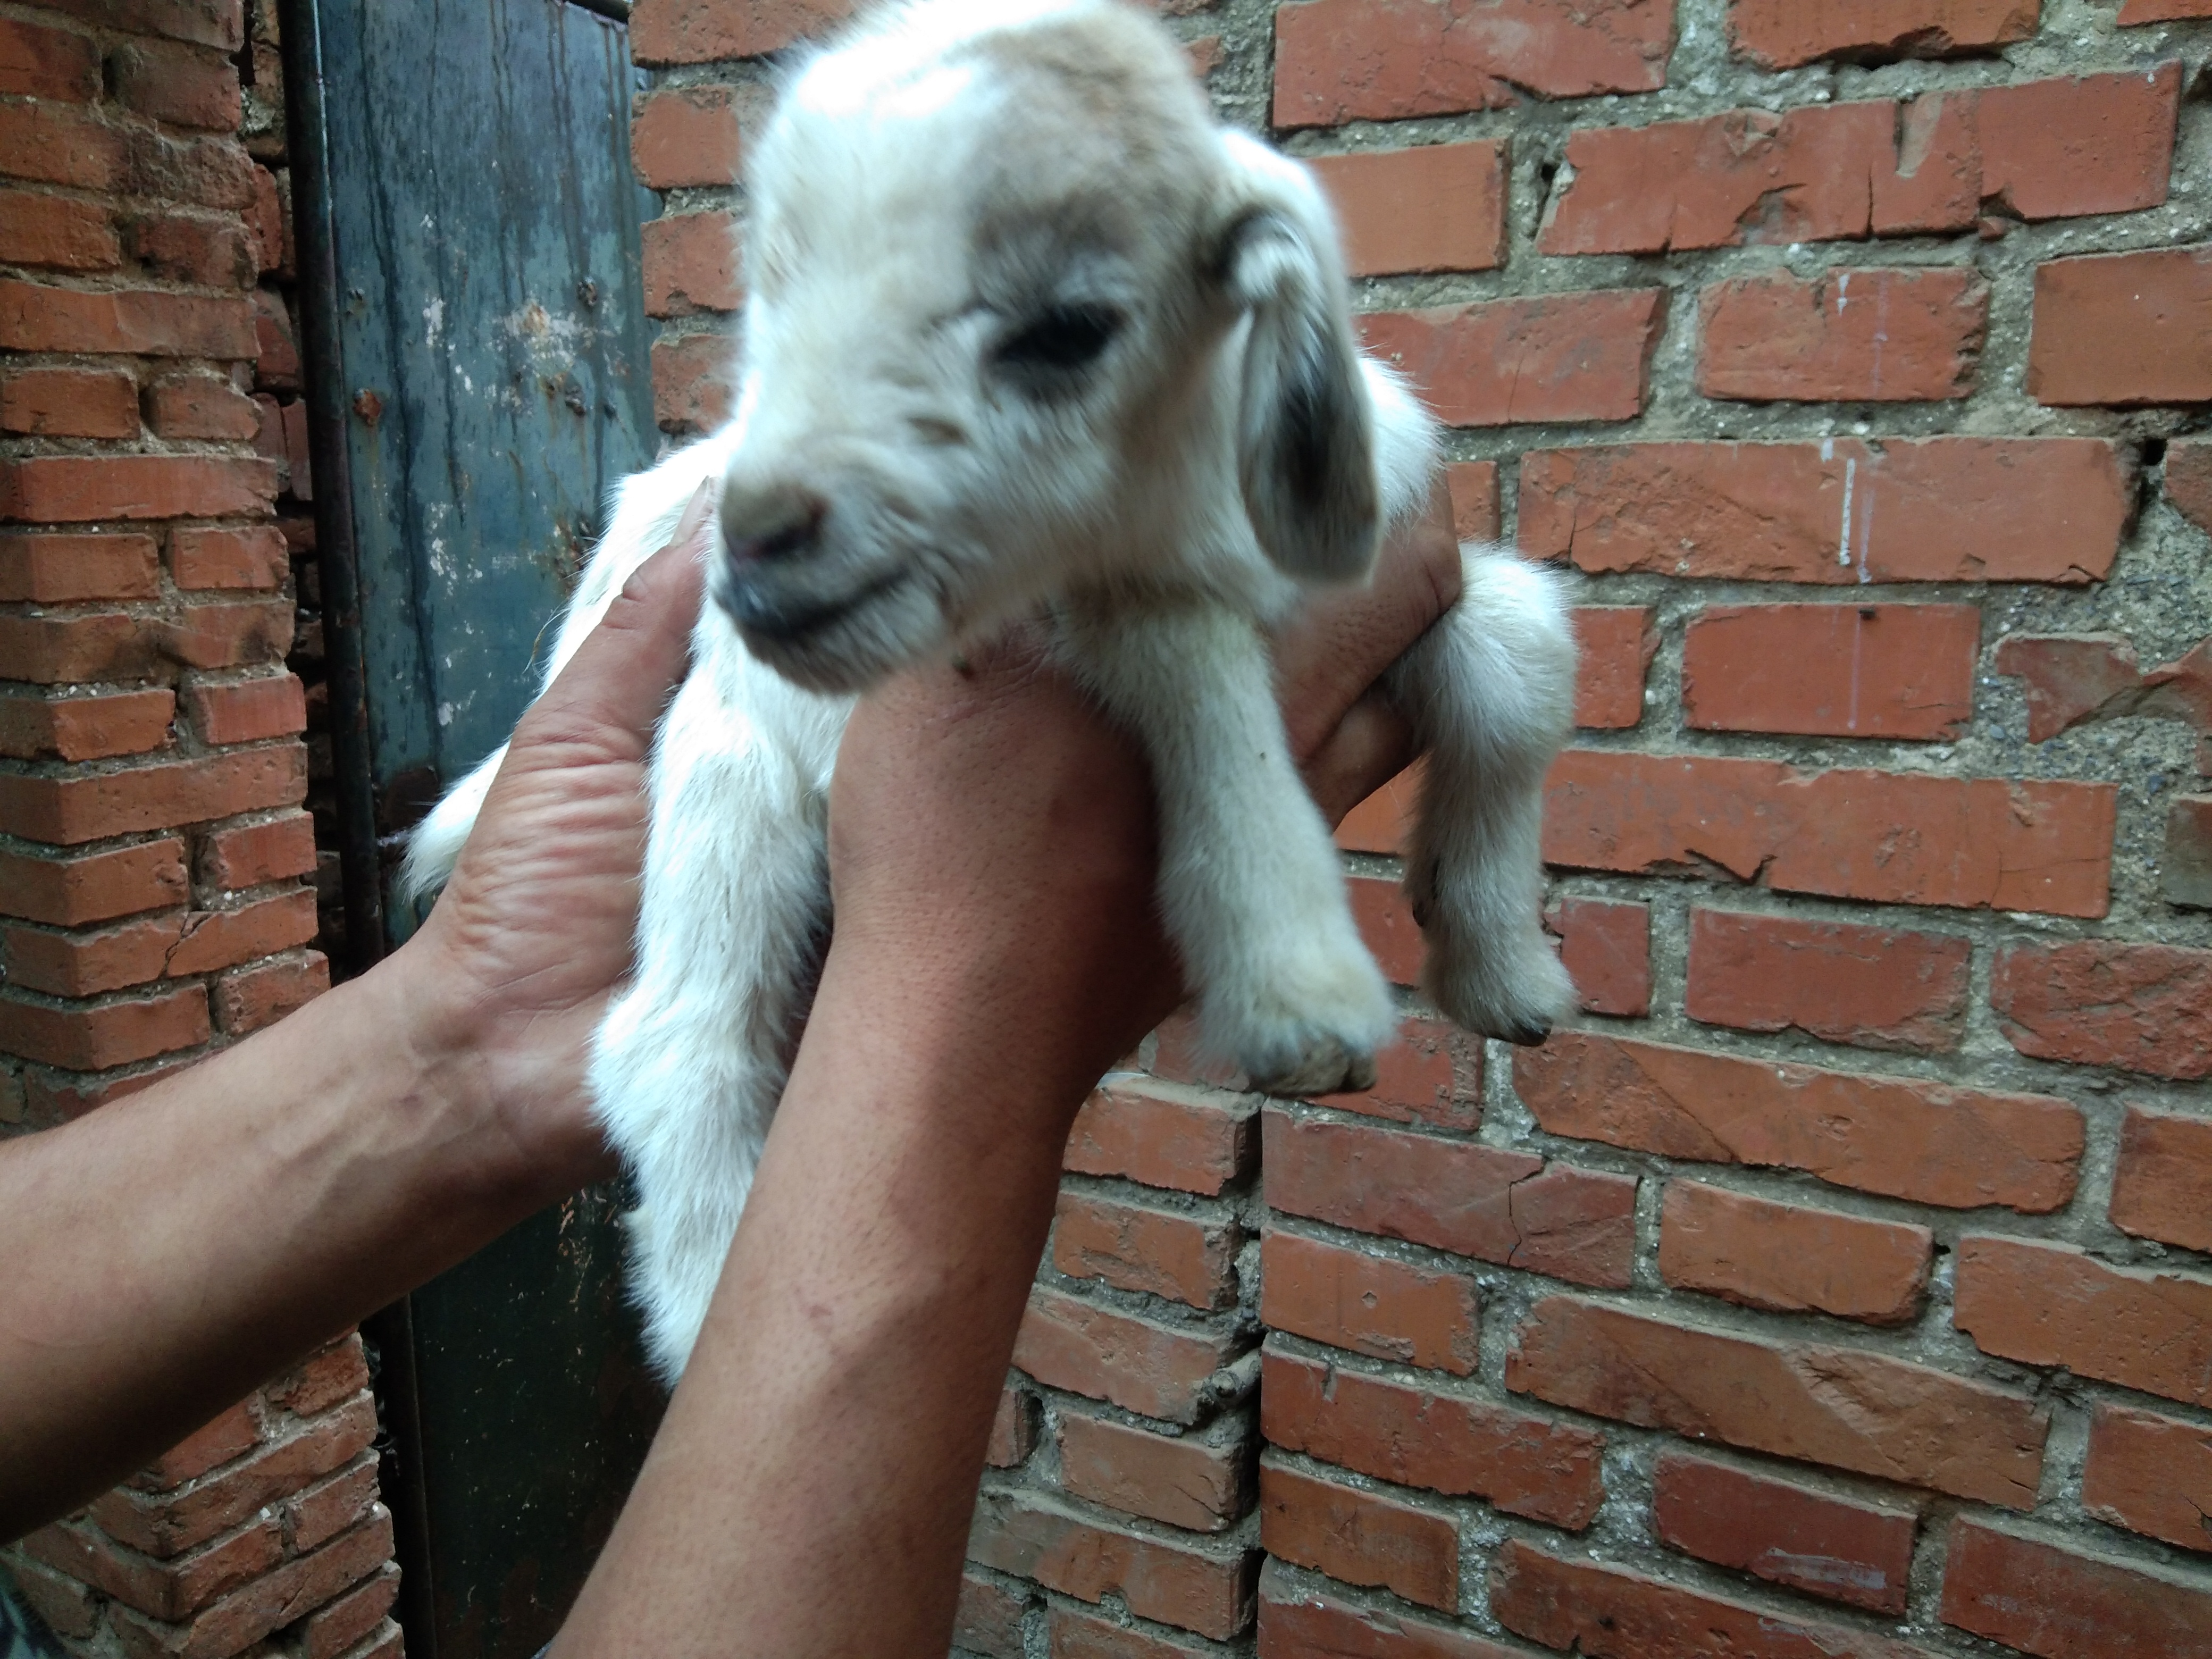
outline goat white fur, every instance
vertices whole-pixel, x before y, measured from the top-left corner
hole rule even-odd
[[[1156,22],[1110,0],[926,0],[879,14],[799,70],[750,162],[749,275],[735,417],[620,487],[614,518],[571,603],[546,672],[556,675],[703,480],[720,480],[720,538],[690,671],[658,737],[635,975],[599,1029],[589,1079],[599,1114],[637,1182],[633,1275],[656,1364],[679,1374],[714,1291],[779,1094],[827,925],[825,799],[853,696],[885,675],[1048,606],[1059,657],[1150,756],[1161,815],[1161,910],[1194,990],[1203,1040],[1261,1087],[1296,1096],[1366,1086],[1396,1017],[1390,991],[1358,937],[1332,837],[1297,775],[1273,696],[1267,636],[1310,583],[1362,580],[1386,526],[1423,506],[1435,471],[1435,431],[1390,373],[1358,354],[1333,217],[1304,168],[1212,120],[1178,46]],[[1511,556],[1468,549],[1462,599],[1392,670],[1385,685],[1430,752],[1405,884],[1427,944],[1426,996],[1463,1027],[1522,1042],[1540,1038],[1571,989],[1538,925],[1540,780],[1569,727],[1575,648],[1551,578]],[[405,879],[417,891],[440,880],[458,856],[504,750],[458,786],[416,834]]]

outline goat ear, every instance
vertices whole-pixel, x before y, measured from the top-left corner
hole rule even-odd
[[[1345,581],[1362,577],[1372,562],[1380,532],[1371,416],[1351,320],[1347,288],[1333,222],[1318,188],[1298,165],[1242,137],[1232,141],[1231,184],[1217,222],[1214,264],[1225,301],[1248,316],[1237,437],[1241,487],[1249,516],[1262,548],[1285,573],[1308,580]]]

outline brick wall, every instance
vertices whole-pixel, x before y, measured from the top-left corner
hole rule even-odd
[[[289,1012],[329,982],[310,876],[318,858],[307,799],[313,765],[303,740],[319,659],[299,360],[294,343],[284,131],[274,1],[70,0],[49,5],[0,4],[0,1133],[33,1131],[90,1111]],[[389,1519],[376,1498],[375,1413],[359,1340],[350,1334],[233,1408],[120,1489],[0,1555],[7,1573],[76,1651],[100,1655],[397,1659]]]
[[[1395,1659],[2024,1653],[2138,1659],[2212,1653],[2212,118],[2197,94],[2212,40],[2209,0],[1218,0],[1165,5],[1223,112],[1317,161],[1348,225],[1369,340],[1418,375],[1450,434],[1461,525],[1580,572],[1581,732],[1550,785],[1551,913],[1585,1012],[1540,1050],[1482,1049],[1419,1018],[1370,1097],[1267,1103],[1196,1079],[1174,1028],[1087,1106],[984,1482],[958,1643],[973,1654],[1119,1659],[1231,1652]],[[718,420],[738,275],[732,161],[769,95],[763,54],[844,13],[839,0],[640,0],[633,46],[661,72],[634,132],[639,175],[666,197],[647,240],[661,424],[679,435]],[[1361,811],[1342,836],[1377,954],[1409,983],[1420,947],[1392,885],[1402,786]]]

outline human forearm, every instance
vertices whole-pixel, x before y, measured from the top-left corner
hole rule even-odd
[[[312,1347],[495,1237],[546,1197],[495,1117],[475,1108],[459,1058],[422,1047],[400,999],[413,958],[404,955],[231,1050],[68,1126],[0,1147],[0,1538],[12,1537],[112,1484]]]

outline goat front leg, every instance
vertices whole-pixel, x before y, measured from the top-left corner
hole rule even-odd
[[[1552,575],[1511,556],[1466,551],[1462,593],[1457,604],[1395,665],[1384,684],[1428,756],[1406,865],[1405,891],[1427,945],[1423,991],[1440,1011],[1465,1029],[1522,1044],[1540,1042],[1576,1000],[1572,984],[1540,927],[1542,781],[1571,728],[1576,651],[1566,610]]]
[[[1396,1023],[1389,988],[1357,933],[1334,840],[1294,766],[1273,691],[1271,656],[1250,620],[1212,605],[1097,614],[1073,611],[1063,620],[1062,645],[1081,678],[1148,753],[1159,802],[1162,916],[1196,995],[1203,1046],[1243,1069],[1255,1087],[1285,1095],[1321,1094],[1373,1085],[1375,1053]]]

